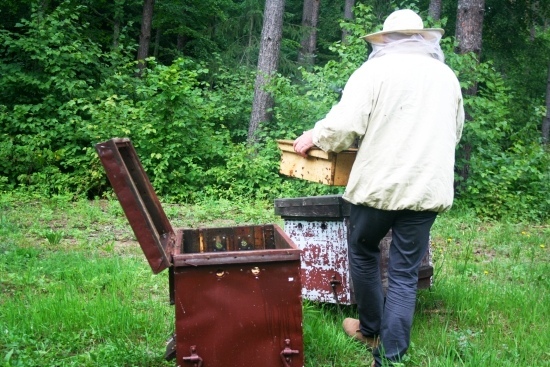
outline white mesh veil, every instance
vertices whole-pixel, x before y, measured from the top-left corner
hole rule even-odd
[[[394,33],[390,33],[383,35],[383,43],[371,43],[373,49],[368,58],[369,59],[380,57],[387,54],[391,54],[422,53],[444,62],[444,55],[439,43],[442,36],[440,32],[436,31],[423,31],[422,33],[414,34]]]

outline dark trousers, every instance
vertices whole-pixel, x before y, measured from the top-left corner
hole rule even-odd
[[[410,333],[415,305],[419,266],[429,247],[429,233],[437,215],[435,212],[403,210],[395,211],[386,211],[364,206],[352,205],[350,215],[350,229],[349,250],[350,270],[362,333],[367,336],[380,336],[380,347],[373,351],[377,366],[382,366],[382,358],[395,362],[400,360],[407,351],[410,341]],[[380,256],[379,243],[391,228],[392,230],[392,241],[389,251],[388,274],[388,287],[385,301],[379,266]]]

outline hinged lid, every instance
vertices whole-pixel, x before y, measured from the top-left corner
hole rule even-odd
[[[154,273],[158,273],[171,266],[171,255],[175,241],[175,233],[165,213],[143,168],[130,139],[113,138],[105,142],[96,144],[96,149],[108,176],[109,180],[142,249]]]
[[[344,200],[341,195],[327,195],[323,196],[319,196],[292,198],[274,199],[274,205],[275,213],[285,219],[299,219],[332,220],[341,219],[345,217],[349,217],[350,207],[350,203]]]

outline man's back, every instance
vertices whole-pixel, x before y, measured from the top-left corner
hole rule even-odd
[[[349,263],[358,309],[358,319],[345,319],[342,326],[347,335],[357,340],[373,340],[373,367],[400,362],[408,349],[416,296],[418,267],[429,246],[429,233],[438,212],[448,209],[453,201],[453,172],[455,147],[461,135],[464,115],[460,86],[453,72],[443,63],[444,57],[439,42],[444,32],[441,28],[425,28],[419,15],[408,9],[393,11],[384,22],[383,29],[363,37],[373,48],[368,61],[351,76],[346,85],[340,102],[310,130],[303,133],[294,143],[294,150],[305,157],[309,148],[315,145],[326,151],[340,151],[350,146],[355,138],[360,138],[360,147],[343,197],[351,203],[349,222]],[[391,228],[392,234],[388,266],[388,290],[384,296],[380,276],[380,257],[379,242]]]
[[[408,54],[392,54],[369,60],[351,77],[347,93],[363,96],[366,100],[363,107],[368,119],[358,155],[358,162],[354,167],[345,197],[354,203],[368,205],[381,209],[391,210],[406,209],[443,211],[451,205],[452,199],[454,151],[462,129],[462,101],[459,84],[453,72],[443,63],[426,55]]]

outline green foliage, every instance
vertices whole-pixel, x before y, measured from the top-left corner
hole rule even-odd
[[[130,137],[157,192],[173,201],[196,201],[211,197],[235,200],[252,197],[267,200],[282,197],[317,195],[342,192],[342,188],[333,188],[281,176],[278,172],[279,153],[274,143],[275,139],[293,139],[321,119],[338,100],[340,92],[352,72],[366,60],[368,46],[360,37],[378,28],[388,12],[397,7],[426,8],[420,2],[356,4],[354,21],[338,21],[350,35],[344,44],[340,40],[340,28],[336,26],[336,5],[323,5],[321,15],[327,22],[320,27],[319,40],[324,63],[297,71],[291,60],[298,46],[301,4],[291,3],[285,16],[284,71],[267,89],[276,97],[272,121],[262,126],[259,135],[262,144],[251,149],[245,145],[254,84],[253,71],[261,22],[261,4],[254,0],[236,3],[228,1],[183,6],[169,1],[159,5],[155,22],[163,35],[162,42],[172,42],[176,35],[188,36],[183,53],[160,49],[161,57],[149,59],[147,68],[139,79],[135,72],[135,27],[133,21],[138,3],[121,1],[114,4],[89,0],[83,2],[66,1],[35,6],[28,16],[16,23],[12,18],[24,10],[14,2],[9,2],[10,22],[0,33],[0,190],[22,189],[44,196],[98,196],[106,194],[109,184],[93,147],[95,143],[114,137]],[[518,88],[526,74],[524,69],[508,70],[505,79],[495,68],[503,63],[479,62],[471,55],[455,55],[453,37],[445,37],[442,41],[448,64],[457,74],[464,90],[477,85],[479,92],[475,97],[466,96],[465,105],[469,117],[458,153],[458,167],[469,167],[469,180],[460,183],[459,201],[485,216],[545,220],[550,210],[545,185],[548,180],[549,155],[539,143],[538,128],[545,112],[539,86],[526,94],[524,87]],[[546,51],[549,33],[540,31],[532,44]],[[109,19],[121,22],[120,35],[115,37]],[[516,56],[518,62],[527,60],[537,47]],[[99,26],[94,20],[99,10],[109,13]],[[180,10],[185,17],[172,22]],[[193,17],[209,13],[195,22]],[[462,153],[471,148],[470,157]],[[541,60],[545,52],[536,53]],[[528,86],[537,84],[530,78]]]
[[[47,15],[35,9],[30,20],[22,20],[17,33],[5,30],[0,30],[0,40],[3,47],[0,51],[0,124],[0,155],[3,159],[0,165],[10,186],[16,185],[38,187],[49,195],[67,190],[84,193],[90,188],[86,180],[66,175],[81,165],[88,163],[87,159],[81,157],[83,152],[89,149],[88,137],[83,129],[83,123],[88,117],[86,107],[87,101],[106,75],[112,72],[110,67],[124,55],[103,52],[98,44],[81,36],[88,25],[79,23],[79,15],[83,8],[79,6],[73,7],[67,0]]]
[[[226,165],[211,168],[206,173],[212,183],[205,188],[204,194],[208,196],[227,198],[235,198],[240,197],[247,198],[254,197],[262,199],[266,199],[274,197],[274,190],[277,195],[281,183],[281,179],[277,173],[278,164],[279,158],[274,147],[267,148],[260,154],[256,153],[256,148],[247,145],[243,143],[234,146],[228,157]]]
[[[218,109],[223,110],[223,119],[221,122],[225,128],[227,128],[231,136],[232,141],[238,143],[247,141],[248,123],[250,118],[255,75],[252,71],[247,68],[242,67],[238,68],[230,68],[225,65],[220,55],[215,54],[210,60],[207,66],[210,72],[207,81],[211,89],[215,96],[213,96],[219,103]]]
[[[491,62],[479,63],[473,54],[458,55],[453,52],[456,45],[452,36],[441,41],[449,65],[456,73],[463,89],[478,88],[479,92],[474,96],[465,95],[465,109],[468,116],[461,143],[457,151],[458,167],[468,166],[469,176],[466,182],[460,182],[459,200],[473,208],[482,216],[497,217],[508,217],[515,220],[545,220],[550,212],[550,202],[544,192],[549,180],[550,155],[540,144],[537,127],[543,117],[541,108],[526,112],[524,108],[515,107],[519,101],[510,86],[494,68]],[[311,71],[302,70],[301,83],[296,83],[289,79],[281,76],[270,86],[270,91],[276,95],[276,105],[274,109],[274,121],[266,130],[265,134],[274,138],[281,137],[293,139],[312,126],[314,122],[323,117],[331,106],[337,102],[337,90],[343,87],[348,77],[365,60],[365,43],[360,37],[365,34],[365,29],[374,29],[376,20],[370,7],[359,4],[356,8],[356,21],[350,24],[342,24],[350,33],[349,42],[345,44],[337,42],[330,49],[338,55],[339,61],[329,61],[323,66],[317,66]],[[518,111],[524,111],[523,119],[518,119]],[[462,154],[467,148],[472,150],[469,156]]]
[[[253,75],[245,69],[229,70],[217,55],[209,61],[209,66],[216,67],[217,73],[211,73],[206,64],[180,57],[167,67],[149,58],[147,68],[139,79],[135,77],[135,63],[121,50],[129,48],[122,43],[116,52],[105,52],[96,43],[81,37],[87,26],[78,24],[85,7],[72,7],[71,2],[65,2],[50,14],[36,12],[31,20],[22,22],[23,30],[17,34],[4,30],[1,34],[7,47],[3,51],[1,86],[0,163],[3,174],[0,184],[3,189],[25,188],[46,197],[67,193],[75,195],[101,195],[108,186],[105,173],[93,148],[94,143],[114,137],[128,137],[132,139],[140,158],[158,194],[174,200],[195,200],[209,196],[232,199],[243,197],[273,198],[287,192],[296,195],[293,184],[278,175],[278,151],[273,143],[258,154],[241,144],[245,140],[252,93]]]
[[[179,59],[169,66],[158,65],[149,59],[149,67],[138,83],[127,83],[126,95],[112,95],[98,100],[99,104],[91,104],[88,110],[91,116],[90,130],[92,138],[97,141],[115,136],[131,138],[139,153],[143,164],[160,194],[170,194],[181,199],[202,187],[204,175],[202,168],[220,164],[223,160],[229,141],[228,131],[216,122],[223,120],[224,110],[219,107],[215,93],[208,93],[208,86],[198,78],[208,71],[201,66],[185,59]]]
[[[180,199],[187,199],[200,192],[211,175],[206,172],[216,166],[225,166],[226,157],[230,157],[232,145],[229,130],[224,123],[229,123],[236,138],[243,129],[242,120],[245,102],[251,89],[248,74],[224,72],[214,80],[216,84],[212,87],[204,81],[208,72],[204,65],[180,58],[167,67],[149,60],[149,67],[140,79],[134,77],[134,63],[122,53],[103,52],[99,45],[81,36],[87,25],[78,25],[83,7],[72,7],[70,2],[65,2],[48,15],[36,11],[30,21],[21,22],[22,31],[17,34],[5,30],[0,33],[3,45],[0,84],[0,158],[0,167],[3,175],[1,183],[4,188],[26,187],[45,196],[68,192],[76,194],[101,194],[106,184],[105,175],[93,148],[93,144],[112,137],[130,137],[134,142],[144,165],[159,193]],[[240,102],[230,107],[224,94],[225,87],[233,89]]]
[[[240,200],[244,198],[254,198],[269,201],[279,197],[293,197],[319,195],[337,193],[342,188],[334,188],[319,184],[283,177],[278,174],[280,157],[280,153],[273,139],[261,147],[261,151],[258,151],[258,147],[251,147],[244,144],[234,145],[225,167],[215,167],[207,171],[207,182],[214,182],[205,186],[202,194],[206,197],[223,198],[227,199]]]
[[[548,30],[543,24],[548,20],[548,8],[546,0],[534,7],[524,2],[511,2],[492,0],[487,2],[484,22],[482,63],[478,65],[473,56],[462,56],[460,62],[452,55],[454,69],[460,71],[459,77],[465,89],[478,83],[480,92],[474,97],[468,97],[466,109],[472,116],[465,128],[463,142],[459,151],[460,165],[469,164],[470,174],[468,181],[460,184],[464,189],[460,194],[460,200],[465,202],[482,215],[497,217],[504,216],[516,219],[547,219],[550,211],[549,202],[546,194],[549,177],[549,153],[540,143],[540,125],[544,115],[544,104],[550,47]],[[463,161],[465,145],[472,146],[470,162]],[[453,14],[449,13],[449,19],[453,22]],[[449,5],[456,9],[456,4]]]
[[[498,147],[494,146],[488,149],[482,146],[478,146],[471,159],[471,176],[468,180],[466,191],[461,196],[461,200],[469,204],[480,214],[487,217],[506,217],[513,220],[547,220],[550,209],[550,199],[547,194],[550,177],[550,154],[538,143],[529,143],[519,139],[512,146],[505,150],[497,151]]]
[[[321,66],[316,66],[310,71],[301,68],[300,82],[295,82],[290,78],[280,75],[268,88],[275,95],[274,120],[266,129],[265,134],[273,138],[282,138],[293,139],[301,134],[305,130],[312,128],[313,124],[324,116],[338,100],[341,91],[350,75],[366,60],[367,50],[367,45],[360,37],[365,35],[365,29],[372,28],[374,19],[371,13],[371,8],[362,4],[358,4],[355,11],[356,17],[356,22],[342,22],[342,26],[350,32],[348,43],[335,42],[329,47],[332,52],[338,56],[338,60],[332,60]]]
[[[544,115],[542,109],[535,109],[523,114],[525,119],[518,121],[519,114],[513,108],[523,109],[516,105],[515,94],[502,77],[494,68],[491,62],[478,63],[473,54],[461,55],[447,53],[447,61],[457,73],[464,91],[475,86],[478,90],[475,96],[465,95],[465,110],[468,117],[465,125],[462,139],[457,151],[458,167],[467,167],[468,177],[466,182],[459,182],[459,200],[475,209],[478,214],[488,217],[507,217],[514,220],[546,220],[550,211],[550,199],[546,196],[547,187],[550,177],[550,154],[541,143],[538,127]],[[464,151],[471,151],[468,157]]]
[[[483,48],[483,58],[493,61],[498,70],[504,75],[517,92],[529,98],[542,98],[546,90],[546,79],[550,54],[550,31],[546,24],[550,15],[550,3],[546,0],[539,1],[536,6],[524,1],[512,2],[497,0],[488,0],[486,4],[487,12],[484,17]]]

